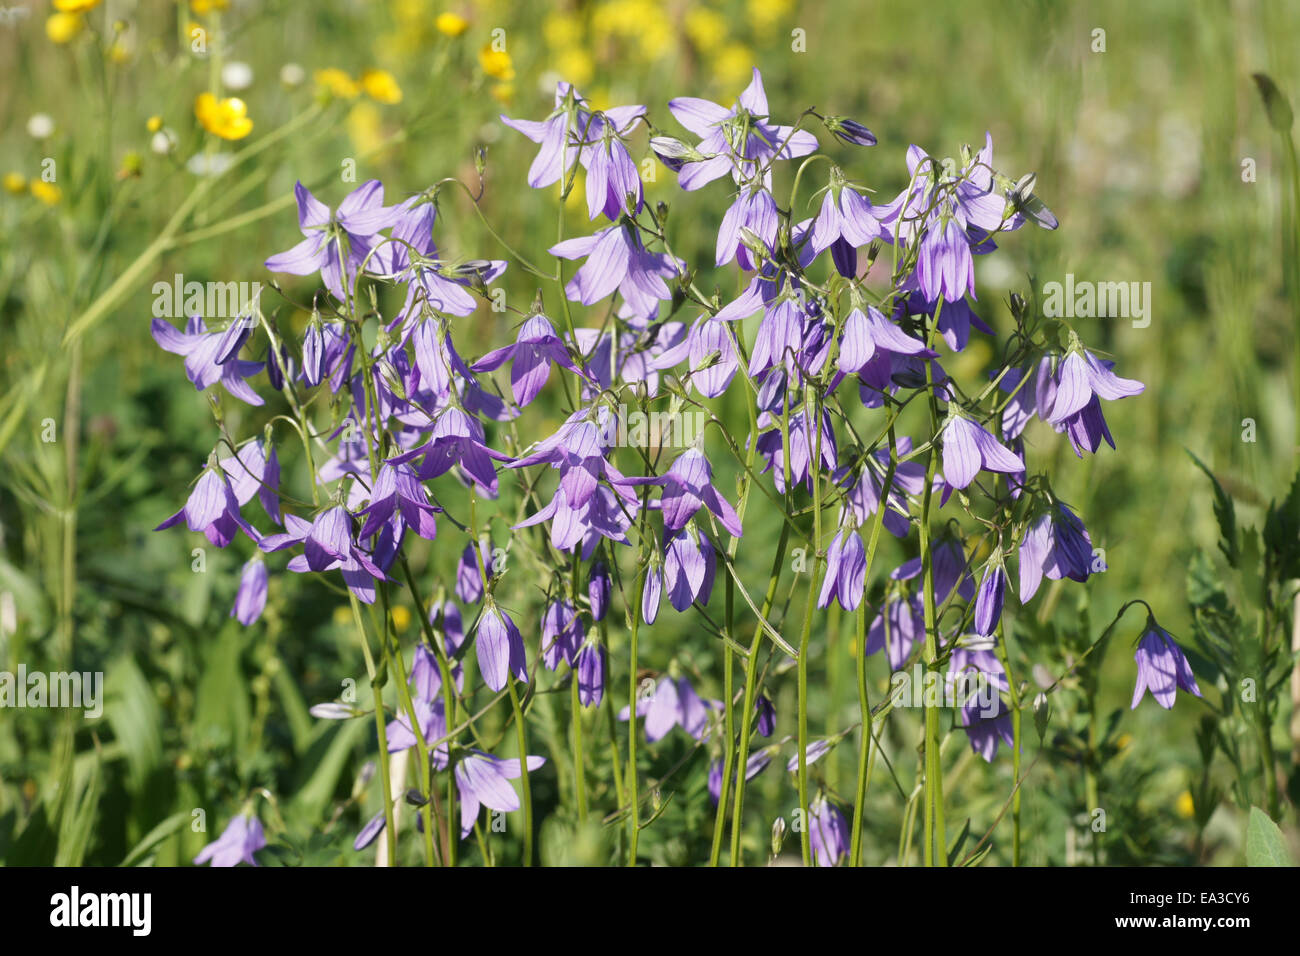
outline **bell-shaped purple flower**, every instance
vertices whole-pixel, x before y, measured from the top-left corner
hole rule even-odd
[[[1144,632],[1139,642],[1135,656],[1138,669],[1131,709],[1135,709],[1147,690],[1162,708],[1172,709],[1178,688],[1199,697],[1202,696],[1186,656],[1170,634],[1149,618]]]
[[[679,612],[685,611],[695,602],[705,605],[709,600],[714,579],[716,560],[712,544],[702,531],[685,528],[671,535],[665,547],[663,567],[663,585],[668,595],[671,606]]]
[[[550,254],[565,259],[587,258],[565,288],[566,297],[586,305],[593,305],[618,290],[626,306],[619,314],[625,318],[651,319],[656,315],[660,302],[671,299],[672,293],[664,279],[676,277],[684,271],[685,265],[662,253],[651,253],[644,248],[639,233],[630,225],[618,222],[590,236],[565,240],[549,249]]]
[[[519,759],[503,759],[475,750],[457,761],[454,773],[460,799],[462,840],[472,831],[481,807],[504,812],[514,812],[521,808],[519,797],[509,782],[522,776],[523,768]],[[545,764],[545,757],[529,755],[526,759],[528,772],[536,770]]]
[[[562,661],[572,666],[583,640],[582,627],[572,603],[566,600],[558,600],[550,603],[543,615],[541,630],[541,650],[545,666],[550,670],[555,671]]]
[[[862,600],[865,582],[866,566],[865,547],[856,528],[841,528],[833,538],[827,551],[825,575],[817,604],[819,608],[827,607],[833,595],[845,610],[851,611],[856,610]]]
[[[219,382],[229,394],[250,405],[261,406],[265,402],[244,380],[262,369],[262,363],[241,360],[229,353],[224,361],[220,361],[226,342],[226,332],[208,332],[204,320],[198,316],[190,316],[184,333],[161,319],[152,320],[151,332],[158,345],[165,350],[185,357],[186,376],[199,392]]]
[[[377,532],[396,513],[400,515],[405,524],[426,540],[435,540],[437,532],[435,516],[443,510],[431,503],[423,486],[409,466],[384,463],[380,470],[379,477],[370,496],[370,504],[357,514],[367,516],[358,538],[365,539]]]
[[[227,478],[214,467],[207,467],[197,481],[184,506],[153,530],[164,530],[184,521],[191,532],[203,532],[213,545],[224,549],[241,529],[256,543],[261,537],[240,515],[238,501]]]
[[[193,861],[197,866],[209,861],[213,867],[233,867],[242,862],[254,866],[259,866],[253,854],[267,845],[260,820],[252,814],[240,814],[232,819],[226,828],[217,839],[203,848]]]
[[[703,741],[707,738],[709,726],[709,710],[721,708],[721,702],[701,699],[686,678],[675,678],[665,675],[648,696],[637,695],[637,716],[645,718],[646,739],[650,742],[658,741],[674,727],[680,725],[685,732],[697,740]],[[625,707],[619,713],[618,720],[628,720],[629,708]]]
[[[570,357],[567,349],[546,317],[535,313],[527,319],[521,328],[515,344],[490,351],[470,367],[475,371],[491,371],[512,360],[511,383],[513,396],[520,406],[525,406],[535,399],[548,379],[553,362],[577,374],[582,374]]]
[[[612,583],[608,566],[605,562],[596,562],[592,567],[588,579],[588,595],[592,619],[598,622],[604,619],[609,607],[612,593]]]
[[[511,674],[521,682],[528,682],[524,644],[519,630],[509,615],[495,606],[490,606],[484,609],[478,624],[475,637],[477,657],[480,671],[487,686],[495,692],[502,690]]]
[[[974,628],[976,635],[987,636],[993,634],[1001,617],[1004,600],[1006,581],[1006,574],[1002,565],[1000,553],[985,567],[985,572],[977,593],[974,614]]]
[[[808,831],[810,847],[814,864],[820,867],[830,867],[847,858],[851,845],[851,834],[848,820],[841,807],[823,794],[819,794],[809,808]]]
[[[580,703],[586,707],[598,707],[603,698],[607,669],[607,659],[604,647],[599,644],[584,643],[578,652],[575,667]]]
[[[942,439],[943,469],[945,481],[954,488],[963,489],[969,486],[981,469],[1012,474],[1025,471],[1024,461],[1004,446],[982,426],[961,414],[954,414],[944,428]]]
[[[1035,594],[1044,575],[1053,581],[1066,577],[1082,583],[1092,573],[1093,551],[1090,537],[1081,520],[1063,503],[1057,501],[1047,512],[1032,520],[1019,549],[1019,596],[1022,604],[1027,603]]]
[[[243,566],[234,604],[230,616],[235,617],[245,626],[250,626],[259,619],[266,605],[268,590],[268,576],[264,561],[257,554]]]

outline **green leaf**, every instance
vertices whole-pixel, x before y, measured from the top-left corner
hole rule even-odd
[[[1286,867],[1295,866],[1280,829],[1262,810],[1252,806],[1249,817],[1246,841],[1246,860],[1249,867]]]
[[[1221,537],[1220,546],[1230,566],[1237,568],[1239,559],[1239,553],[1234,505],[1231,498],[1227,495],[1216,477],[1202,461],[1189,450],[1185,449],[1194,462],[1211,480],[1214,490],[1214,512],[1219,525]]]
[[[1271,503],[1264,522],[1263,537],[1266,548],[1272,556],[1272,562],[1280,579],[1300,578],[1300,472],[1298,470],[1287,496],[1281,503]]]
[[[1289,133],[1293,124],[1293,112],[1288,99],[1267,74],[1261,72],[1252,75],[1264,104],[1270,125],[1275,130],[1282,133]]]
[[[162,842],[183,827],[191,818],[191,810],[182,810],[165,819],[151,830],[127,855],[119,865],[123,867],[134,866],[142,862],[145,857]]]

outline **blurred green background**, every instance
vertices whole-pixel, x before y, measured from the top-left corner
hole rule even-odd
[[[808,106],[861,120],[880,138],[875,149],[855,150],[818,131],[824,148],[885,202],[905,184],[904,150],[912,142],[941,157],[992,132],[998,169],[1038,175],[1037,192],[1061,219],[1058,232],[1023,229],[978,263],[979,314],[1005,334],[1011,327],[1007,298],[1065,278],[1152,283],[1151,326],[1116,319],[1079,320],[1082,339],[1148,388],[1107,412],[1118,449],[1079,461],[1055,434],[1031,431],[1030,455],[1083,517],[1110,568],[1086,587],[1094,634],[1127,598],[1144,596],[1174,636],[1188,636],[1186,566],[1216,539],[1209,486],[1183,449],[1201,456],[1238,499],[1241,522],[1286,490],[1296,461],[1291,390],[1292,314],[1283,290],[1281,217],[1285,164],[1249,76],[1264,70],[1292,97],[1300,96],[1300,6],[1279,2],[937,3],[623,0],[527,5],[503,2],[103,2],[81,15],[9,0],[0,28],[0,234],[0,669],[104,671],[107,703],[98,721],[56,710],[0,712],[0,861],[184,863],[222,827],[252,789],[266,787],[278,800],[289,862],[370,862],[349,843],[379,802],[353,784],[375,748],[370,722],[316,722],[305,710],[364,673],[343,600],[276,565],[266,616],[247,631],[227,617],[248,541],[223,552],[206,546],[204,574],[191,567],[202,536],[150,530],[179,506],[217,438],[208,403],[148,335],[155,280],[267,281],[262,259],[298,241],[291,191],[300,179],[332,206],[350,189],[340,171],[385,181],[390,203],[451,175],[474,185],[474,149],[487,147],[485,217],[523,254],[541,258],[554,228],[555,193],[525,188],[534,146],[498,123],[498,114],[541,119],[550,109],[556,78],[571,79],[596,106],[646,103],[654,125],[680,135],[665,103],[680,94],[731,102],[759,66],[775,116],[788,120]],[[1197,702],[1127,713],[1134,671],[1127,633],[1106,656],[1101,706],[1126,710],[1102,779],[1102,802],[1131,821],[1107,849],[1112,862],[1237,862],[1241,816],[1226,808],[1198,841],[1191,803]],[[1081,771],[1067,760],[1044,760],[1026,785],[1027,862],[1085,862]],[[674,778],[684,791],[646,841],[662,863],[698,859],[713,817],[701,794],[707,764],[698,758]],[[1009,760],[972,765],[961,733],[948,744],[962,771],[950,786],[950,829],[969,816],[977,836],[994,823],[1008,790]],[[646,197],[671,203],[678,254],[708,265],[726,190],[684,195],[661,165]],[[829,733],[854,721],[857,703],[845,646],[850,624],[837,618],[814,646],[847,662],[815,672],[814,725]],[[447,191],[434,237],[451,256],[505,258],[462,195]],[[790,781],[775,767],[755,782],[746,844],[761,851],[771,819],[793,805]],[[254,128],[237,142],[206,134],[194,113],[201,92],[241,97]],[[871,799],[868,862],[892,858],[902,803],[883,772]],[[601,858],[600,840],[569,842],[560,816],[543,824],[542,857],[557,863]],[[458,326],[460,353],[474,356],[506,340],[508,319],[483,311]],[[665,668],[689,623],[668,611],[644,640],[643,665]],[[270,414],[225,398],[221,408],[233,434],[249,437]],[[464,542],[449,536],[420,560],[430,576],[447,578]],[[992,366],[993,347],[980,342],[948,367],[970,378]],[[854,755],[844,746],[827,759],[827,781],[851,792]],[[740,567],[756,588],[767,575],[770,548],[741,548]],[[720,667],[709,650],[690,658],[709,696],[720,696]],[[519,427],[530,438],[548,435],[559,419],[555,409],[529,409]],[[518,268],[502,280],[514,302],[530,301],[535,289]],[[581,193],[571,197],[566,235],[588,231]],[[646,774],[664,771],[688,751],[669,740]],[[776,705],[792,733],[793,681],[780,682]],[[238,150],[259,150],[189,199]],[[290,297],[308,301],[312,284],[288,278]],[[887,540],[885,568],[911,554]],[[562,781],[539,773],[539,803]],[[1073,616],[1078,587],[1058,598]],[[208,834],[191,826],[201,807]]]

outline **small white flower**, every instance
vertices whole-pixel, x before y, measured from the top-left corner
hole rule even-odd
[[[150,146],[152,151],[159,155],[168,155],[176,146],[178,141],[174,132],[168,128],[163,128],[154,134],[151,140]]]
[[[232,156],[228,153],[215,153],[210,156],[205,153],[197,153],[187,162],[186,167],[191,173],[201,176],[218,175],[228,169],[232,162]]]
[[[239,61],[232,61],[224,65],[222,72],[222,84],[233,91],[243,91],[252,85],[254,76],[252,68],[246,63]]]
[[[297,63],[291,62],[283,65],[280,71],[280,79],[283,84],[289,87],[295,87],[300,85],[305,79],[305,70]]]
[[[29,135],[38,140],[44,140],[53,134],[55,127],[54,119],[46,113],[37,113],[29,118],[26,129]]]

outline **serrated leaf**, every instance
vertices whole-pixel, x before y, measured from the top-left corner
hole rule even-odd
[[[1235,516],[1235,509],[1231,498],[1227,495],[1219,481],[1206,465],[1190,450],[1184,449],[1194,462],[1211,480],[1214,491],[1214,512],[1219,525],[1221,537],[1220,546],[1230,566],[1237,568],[1239,559],[1239,550]]]
[[[1246,841],[1246,860],[1249,867],[1290,867],[1295,865],[1288,850],[1283,834],[1276,824],[1262,811],[1256,807],[1252,807],[1249,816]]]

